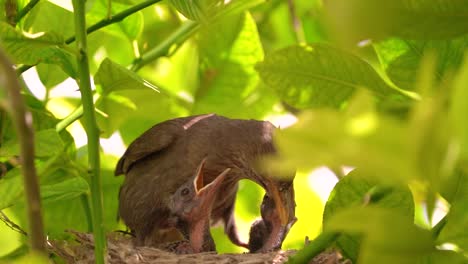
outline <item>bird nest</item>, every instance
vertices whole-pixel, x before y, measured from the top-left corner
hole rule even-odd
[[[288,259],[288,257],[295,254],[296,250],[282,250],[265,253],[220,254],[213,252],[207,252],[195,254],[185,254],[181,255],[155,248],[143,247],[135,247],[130,237],[117,233],[108,234],[107,242],[108,250],[107,259],[107,263],[112,264],[118,264],[122,263],[129,264],[152,263],[157,264],[185,263],[242,264],[285,263]],[[63,259],[68,263],[86,264],[90,263],[94,263],[94,240],[92,234],[73,231],[67,231],[74,235],[76,241],[71,242],[63,241],[49,241],[48,246],[50,251]],[[308,263],[310,264],[340,264],[345,263],[337,252],[323,252]]]

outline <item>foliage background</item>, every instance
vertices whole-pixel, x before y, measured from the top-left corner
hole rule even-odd
[[[116,220],[117,194],[123,177],[113,177],[115,164],[123,149],[119,144],[119,138],[126,145],[154,124],[175,117],[212,112],[234,118],[268,119],[278,123],[283,120],[299,120],[294,125],[281,131],[276,141],[288,160],[276,165],[298,167],[298,173],[295,181],[298,221],[285,242],[284,248],[302,248],[305,236],[313,238],[324,231],[341,232],[335,244],[349,257],[362,263],[437,263],[449,260],[455,263],[464,263],[468,248],[468,180],[467,176],[468,132],[466,117],[468,110],[468,65],[465,59],[468,25],[468,1],[409,1],[401,0],[384,3],[368,0],[328,1],[312,0],[264,1],[231,0],[178,1],[170,0],[151,5],[115,23],[88,34],[90,64],[99,130],[102,144],[101,165],[104,225],[106,232],[125,228]],[[79,116],[81,103],[77,83],[76,49],[69,38],[75,34],[71,1],[40,1],[12,27],[6,22],[17,15],[8,8],[8,3],[15,2],[19,12],[30,2],[0,0],[0,43],[22,71],[28,64],[36,67],[23,73],[24,94],[28,108],[33,114],[36,137],[36,163],[40,179],[46,233],[50,238],[67,239],[64,229],[89,230],[88,214],[89,178],[86,171],[87,151],[80,122],[72,122]],[[15,223],[27,230],[24,211],[23,188],[17,161],[18,142],[10,120],[2,109],[0,129],[0,158],[6,169],[0,180],[0,209]],[[245,237],[251,221],[257,217],[263,191],[251,183],[242,181],[236,211]],[[115,0],[86,1],[86,18],[89,27],[118,13],[151,1]],[[2,224],[0,228],[0,254],[7,260],[22,254],[26,247],[26,238]],[[345,165],[355,169],[335,187],[326,205],[316,192],[323,186],[311,188],[311,183],[332,184],[346,173],[340,168]],[[240,252],[224,238],[221,229],[215,227],[212,231],[220,252]],[[312,177],[310,171],[325,164],[335,172]],[[438,225],[432,218],[435,211],[439,217],[449,212]],[[376,188],[384,197],[373,201]]]

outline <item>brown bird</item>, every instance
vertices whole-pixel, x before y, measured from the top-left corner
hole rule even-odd
[[[263,121],[230,119],[212,114],[207,115],[193,116],[169,120],[156,125],[144,133],[132,143],[117,164],[115,175],[125,174],[125,179],[119,194],[119,215],[134,234],[138,245],[151,246],[160,243],[183,238],[171,217],[170,198],[180,186],[187,182],[193,175],[201,161],[206,158],[204,169],[204,181],[211,182],[227,168],[232,168],[220,186],[223,191],[218,193],[211,212],[212,223],[223,222],[225,231],[234,244],[245,247],[249,246],[239,239],[233,214],[239,179],[249,179],[255,181],[266,190],[266,194],[273,201],[275,210],[271,212],[278,220],[259,251],[265,251],[280,248],[288,229],[295,220],[295,211],[294,192],[292,181],[295,173],[271,175],[259,166],[259,160],[267,156],[276,155],[276,150],[272,140],[275,128],[271,123]],[[274,177],[282,175],[282,179]]]
[[[207,159],[203,159],[195,175],[187,182],[180,187],[171,197],[170,209],[178,218],[178,227],[189,241],[192,253],[196,253],[208,251],[215,251],[216,247],[210,233],[210,214],[217,194],[221,185],[230,169],[228,168],[215,178],[211,183],[207,183],[204,179],[204,166]]]

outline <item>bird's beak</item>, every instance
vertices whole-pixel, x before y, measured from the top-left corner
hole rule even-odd
[[[274,200],[275,208],[279,218],[281,226],[286,227],[292,223],[296,221],[295,212],[295,208],[294,191],[293,187],[292,182],[268,181],[265,186],[267,194]]]

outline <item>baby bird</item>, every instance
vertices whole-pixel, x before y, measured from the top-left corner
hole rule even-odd
[[[179,229],[189,242],[191,250],[187,251],[190,253],[196,253],[210,251],[216,251],[215,245],[210,233],[210,218],[213,205],[220,186],[231,169],[227,168],[210,183],[206,183],[204,168],[206,162],[206,158],[201,161],[197,169],[196,174],[187,182],[180,186],[177,190],[171,197],[170,207],[171,211],[178,219],[177,225]],[[186,245],[182,244],[184,248],[183,253],[187,253]]]

